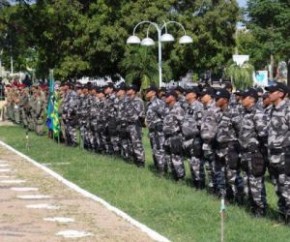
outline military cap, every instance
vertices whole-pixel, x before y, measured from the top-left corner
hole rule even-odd
[[[194,93],[198,95],[200,94],[200,91],[198,87],[194,86],[192,87],[191,87],[185,90],[186,95],[187,94],[190,93]]]
[[[226,88],[222,88],[220,89],[215,93],[215,97],[216,99],[223,98],[230,99],[230,92],[225,89]]]
[[[178,99],[178,95],[175,90],[170,90],[166,92],[165,95],[166,98],[170,96],[172,96],[176,99]]]
[[[114,84],[111,82],[107,82],[107,84],[103,87],[104,89],[109,88],[113,88],[114,90]]]
[[[271,93],[272,92],[279,91],[285,93],[285,94],[288,93],[288,87],[284,84],[279,82],[275,82],[273,85],[269,86],[268,85],[265,89]]]
[[[104,92],[104,88],[99,86],[96,86],[95,89],[97,93],[103,93]]]
[[[146,92],[154,91],[154,92],[158,93],[158,88],[154,85],[149,86],[146,90]]]
[[[256,99],[257,101],[258,97],[258,93],[256,89],[252,88],[249,88],[241,92],[241,96],[244,97],[252,97]]]
[[[115,91],[123,90],[126,91],[127,90],[127,86],[125,82],[120,83],[118,86],[115,87]]]
[[[180,92],[183,93],[184,91],[184,90],[181,86],[177,86],[175,89],[175,90]]]
[[[128,86],[127,85],[127,90],[135,90],[133,91],[138,92],[138,90],[139,90],[137,86],[133,84],[132,84]]]
[[[207,87],[205,88],[204,88],[200,94],[202,96],[207,95],[211,95],[209,96],[214,97],[215,93],[215,89],[211,87]]]

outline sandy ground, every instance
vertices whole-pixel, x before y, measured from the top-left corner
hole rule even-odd
[[[0,242],[7,242],[17,241],[26,242],[33,242],[74,241],[127,241],[136,241],[140,242],[153,240],[137,228],[125,221],[96,202],[84,197],[68,188],[46,173],[0,145]],[[90,234],[89,236],[78,238],[66,238],[62,236],[56,235],[59,231],[71,230],[82,231]],[[54,217],[64,217],[74,219],[74,222],[68,223],[45,221],[44,218],[52,218]],[[27,208],[26,206],[37,204],[49,204],[57,207],[59,209],[43,209]],[[48,198],[23,200],[19,196],[25,195],[42,195],[51,196]],[[14,191],[15,187],[29,187],[38,188],[38,191]],[[14,180],[26,181],[18,184]]]

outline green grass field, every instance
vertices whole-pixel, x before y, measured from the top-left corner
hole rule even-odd
[[[159,178],[155,173],[152,164],[151,151],[147,137],[143,137],[146,151],[146,166],[143,170],[116,157],[99,155],[87,152],[77,148],[72,148],[59,145],[46,137],[39,137],[29,132],[31,149],[26,150],[25,130],[19,127],[0,127],[0,139],[20,151],[41,163],[49,163],[70,162],[72,165],[52,165],[51,168],[66,178],[92,193],[97,195],[168,238],[173,241],[197,242],[204,241],[220,241],[220,201],[205,191],[197,191],[189,185],[190,175],[187,168],[187,181],[176,183],[169,177]],[[225,241],[242,241],[249,242],[260,241],[279,242],[290,241],[290,227],[278,222],[277,215],[273,211],[276,207],[276,199],[273,186],[267,182],[268,201],[270,210],[266,218],[260,219],[253,218],[245,208],[232,205],[227,205],[225,224]]]

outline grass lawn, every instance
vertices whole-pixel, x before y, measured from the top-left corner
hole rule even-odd
[[[170,178],[159,178],[155,173],[152,164],[151,150],[146,136],[144,140],[146,155],[146,166],[143,170],[116,157],[93,154],[77,148],[72,148],[59,145],[46,137],[39,137],[30,132],[29,136],[31,148],[26,150],[25,130],[19,127],[0,127],[0,139],[20,151],[41,163],[52,163],[51,168],[66,178],[92,193],[97,195],[168,238],[173,241],[183,241],[187,242],[198,241],[220,241],[220,201],[205,191],[197,191],[189,185],[190,174],[187,168],[187,180],[181,183],[176,183]],[[268,201],[270,210],[266,218],[260,219],[253,218],[245,208],[232,205],[227,206],[225,224],[225,241],[266,242],[290,241],[290,228],[278,222],[277,215],[273,211],[276,207],[276,199],[273,186],[267,182]],[[70,162],[70,165],[55,164],[60,162]]]

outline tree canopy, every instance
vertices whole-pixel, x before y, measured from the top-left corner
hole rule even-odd
[[[126,40],[132,33],[134,26],[142,20],[149,20],[155,22],[161,26],[165,21],[173,20],[182,23],[187,33],[195,40],[189,45],[179,45],[178,41],[162,44],[163,52],[162,58],[165,64],[165,69],[172,69],[167,73],[172,73],[172,78],[177,80],[189,70],[201,73],[206,70],[219,68],[225,65],[232,55],[235,43],[234,38],[235,27],[239,15],[239,11],[236,1],[212,0],[197,0],[193,1],[185,0],[155,0],[151,1],[143,0],[121,0],[117,1],[109,0],[40,0],[32,1],[19,0],[17,5],[1,4],[0,13],[0,43],[3,50],[3,59],[7,59],[12,55],[17,64],[15,68],[22,70],[30,65],[35,68],[39,77],[47,76],[49,69],[54,68],[57,78],[73,78],[85,75],[92,76],[117,75],[127,76],[133,68],[119,63],[126,62],[126,58],[134,58],[134,52],[131,47],[126,45]],[[169,32],[178,40],[184,33],[179,25],[169,24],[167,27]],[[149,25],[141,25],[136,34],[140,37],[144,37]],[[157,45],[145,53],[157,61]],[[155,29],[150,27],[149,32],[150,37],[157,41],[157,34]],[[4,65],[8,68],[8,62],[4,60]]]

